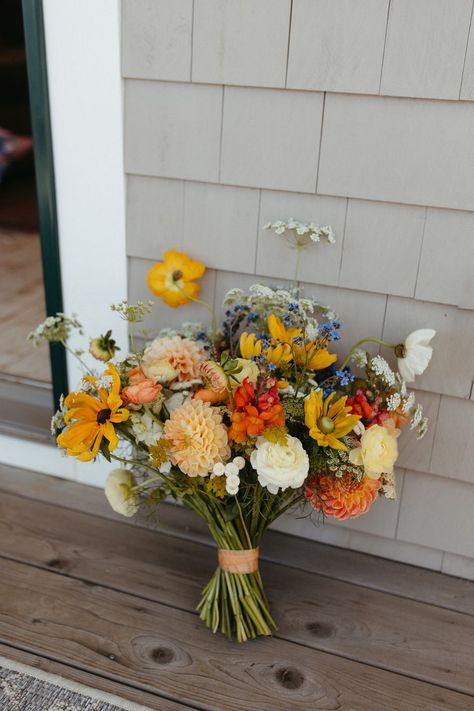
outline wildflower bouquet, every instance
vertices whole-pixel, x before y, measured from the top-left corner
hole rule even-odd
[[[427,423],[405,383],[426,368],[432,353],[429,343],[435,332],[427,329],[414,332],[400,345],[367,338],[393,349],[398,359],[398,373],[380,355],[370,356],[357,343],[340,364],[330,347],[340,336],[341,324],[334,313],[295,287],[284,289],[256,284],[246,292],[234,288],[224,298],[225,318],[219,330],[211,307],[200,300],[198,279],[204,274],[205,266],[172,249],[148,272],[149,289],[172,308],[197,300],[212,312],[212,327],[188,323],[177,329],[165,329],[141,348],[134,346],[135,327],[151,309],[150,304],[121,302],[111,308],[130,323],[132,351],[119,358],[111,332],[90,341],[90,352],[107,366],[102,373],[87,371],[76,389],[67,396],[52,421],[58,444],[69,455],[86,462],[100,455],[121,465],[108,478],[105,492],[113,509],[132,517],[140,507],[153,507],[172,496],[204,519],[218,547],[218,567],[204,590],[198,608],[206,626],[242,641],[275,631],[258,566],[259,547],[267,527],[285,512],[299,506],[316,515],[349,520],[367,512],[378,497],[394,498],[396,487],[394,468],[398,453],[397,440],[401,428],[407,425],[423,437]],[[321,240],[334,241],[331,228],[289,221],[266,226],[291,239],[298,252]],[[60,314],[47,320],[32,336],[34,341],[55,340],[69,348],[69,334],[81,324]]]

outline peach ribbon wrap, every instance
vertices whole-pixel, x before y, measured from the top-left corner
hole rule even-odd
[[[259,552],[259,548],[257,547],[252,549],[236,550],[222,549],[218,549],[218,563],[220,568],[225,572],[241,574],[249,574],[258,571]]]

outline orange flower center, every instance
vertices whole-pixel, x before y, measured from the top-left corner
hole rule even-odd
[[[172,274],[172,278],[174,282],[177,282],[183,278],[183,272],[180,270],[174,270]]]

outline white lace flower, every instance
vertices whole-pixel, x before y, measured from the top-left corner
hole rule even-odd
[[[411,391],[406,397],[406,398],[403,403],[403,413],[406,414],[415,406],[415,394]]]
[[[388,411],[395,411],[400,406],[401,402],[401,397],[399,393],[395,392],[387,398],[387,402],[386,406]]]
[[[162,437],[163,428],[162,424],[155,419],[148,411],[130,413],[130,420],[132,433],[137,443],[142,443],[148,446],[152,446],[156,444],[158,440]]]
[[[360,368],[364,368],[367,364],[367,354],[364,350],[360,349],[356,349],[352,354],[351,359],[356,366]]]
[[[413,382],[416,375],[421,375],[426,369],[431,359],[433,351],[430,342],[437,332],[432,329],[418,329],[411,333],[405,340],[404,344],[400,348],[400,354],[398,358],[398,368],[401,375],[406,382]]]
[[[265,487],[273,494],[277,494],[280,489],[295,488],[301,487],[309,471],[309,458],[301,442],[297,438],[287,435],[286,446],[271,442],[262,437],[257,438],[256,448],[251,455],[251,465],[256,471],[260,485]]]
[[[395,375],[386,361],[382,356],[378,355],[371,359],[370,366],[373,372],[384,380],[385,383],[389,386],[395,385]]]

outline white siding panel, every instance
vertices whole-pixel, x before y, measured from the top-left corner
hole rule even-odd
[[[290,13],[290,0],[238,0],[195,0],[194,8],[193,62],[192,81],[257,86],[284,87],[285,82]]]
[[[474,26],[471,20],[471,27],[468,42],[461,88],[460,97],[461,99],[470,100],[474,100]]]
[[[193,0],[129,0],[122,0],[122,65],[123,75],[130,78],[155,79],[178,81],[186,81],[190,80],[191,64],[191,45]]]
[[[325,225],[331,225],[336,235],[336,244],[330,244],[325,241],[313,245],[303,253],[300,263],[299,280],[333,285],[337,285],[344,235],[344,225],[346,209],[346,200],[340,198],[274,191],[262,191],[258,244],[257,265],[257,273],[273,277],[294,279],[297,255],[296,250],[292,249],[285,235],[279,236],[272,231],[262,229],[267,222],[273,222],[291,217],[306,222],[311,221]]]
[[[166,249],[181,249],[183,238],[184,193],[184,181],[172,180],[130,175],[127,179],[127,254],[132,256],[158,260]]]
[[[460,307],[474,309],[474,212],[444,210],[428,208],[419,273],[415,294],[416,298],[449,304],[459,305]]]
[[[185,250],[211,267],[230,270],[254,273],[259,202],[259,191],[251,189],[191,182],[185,184],[184,245]]]
[[[292,88],[364,93],[378,93],[386,28],[388,0],[298,0],[294,0],[293,4],[287,86]]]
[[[419,390],[415,392],[417,402],[423,406],[424,415],[428,418],[428,430],[424,437],[419,441],[416,437],[416,432],[412,431],[406,426],[402,431],[398,442],[399,448],[399,458],[397,462],[399,466],[423,472],[429,471],[433,445],[435,436],[440,402],[440,395]]]
[[[441,571],[449,575],[465,578],[470,580],[474,580],[474,559],[456,555],[451,553],[444,553]]]
[[[407,541],[474,558],[474,538],[472,534],[472,526],[474,503],[474,486],[468,484],[430,475],[407,471],[403,489],[397,538]]]
[[[222,97],[222,88],[215,86],[128,80],[125,84],[125,168],[127,172],[165,177],[217,181],[218,174]]]
[[[343,324],[340,332],[341,340],[331,343],[330,350],[344,356],[348,353],[352,345],[363,336],[381,338],[387,297],[383,295],[306,283],[302,285],[305,293],[317,299],[319,303],[334,308]],[[365,347],[370,352],[374,354],[378,351],[378,345],[368,343]]]
[[[341,286],[411,297],[414,293],[425,215],[425,208],[402,205],[349,200],[340,281]]]
[[[236,88],[225,88],[224,100],[223,131],[221,169],[221,182],[231,184],[307,192],[315,192],[323,101],[323,95],[318,93]]]
[[[385,201],[474,210],[474,104],[334,94],[328,94],[326,98],[318,184],[318,193],[356,197]]]
[[[369,554],[435,570],[440,570],[444,554],[440,551],[427,547],[374,535],[352,531],[349,547],[354,550],[361,551]]]
[[[465,400],[449,397],[442,397],[433,449],[433,454],[430,472],[450,478],[454,478],[474,484],[474,403],[470,400]]]
[[[447,99],[457,99],[459,94],[472,6],[472,0],[392,0],[390,10],[381,86],[381,93],[390,95]]]
[[[416,377],[416,388],[463,398],[469,397],[474,371],[474,313],[452,307],[389,296],[384,329],[384,339],[390,342],[402,342],[411,331],[421,328],[433,328],[438,332],[432,343],[433,347],[433,356],[429,366],[423,375]],[[393,364],[393,353],[384,353]]]

